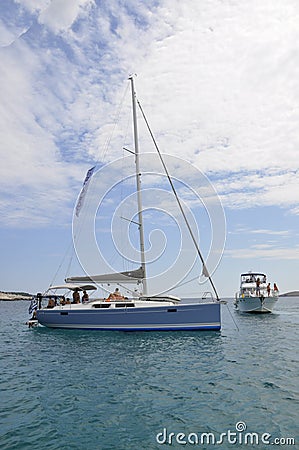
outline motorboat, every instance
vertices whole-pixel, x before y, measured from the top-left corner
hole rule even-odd
[[[271,313],[279,297],[279,292],[275,282],[272,287],[270,282],[268,282],[266,274],[262,273],[249,271],[240,275],[240,289],[235,295],[235,306],[240,312],[253,313]]]

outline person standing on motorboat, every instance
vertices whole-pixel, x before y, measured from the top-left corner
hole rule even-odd
[[[260,282],[261,284],[259,276],[256,281],[256,294],[257,296],[260,295]]]
[[[267,286],[267,292],[269,298],[271,291],[271,287],[269,282]]]

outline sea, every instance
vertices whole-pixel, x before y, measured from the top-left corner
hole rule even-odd
[[[218,332],[115,332],[56,330],[39,327],[30,330],[25,324],[28,319],[28,301],[0,302],[0,352],[1,358],[0,377],[0,448],[11,450],[141,450],[195,448],[205,449],[254,448],[299,448],[299,371],[298,358],[299,328],[299,298],[279,298],[275,313],[267,315],[247,315],[235,311],[232,298],[222,308],[222,329]]]

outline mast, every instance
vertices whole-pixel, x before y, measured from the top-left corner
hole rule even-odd
[[[141,262],[141,266],[143,270],[144,275],[143,282],[143,295],[147,295],[146,265],[145,262],[144,239],[143,217],[142,214],[142,205],[141,182],[140,164],[139,155],[138,130],[137,124],[136,101],[136,94],[135,92],[133,74],[129,78],[131,84],[132,100],[133,122],[134,142],[135,156],[136,178],[137,197],[138,213],[138,222],[140,246]]]

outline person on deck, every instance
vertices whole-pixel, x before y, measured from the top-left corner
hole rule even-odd
[[[267,286],[267,292],[269,298],[271,291],[271,287],[269,282]]]
[[[55,306],[55,300],[51,297],[50,296],[48,303],[47,308],[54,308]]]
[[[256,283],[256,295],[260,295],[260,278],[257,278]]]
[[[89,301],[89,297],[85,289],[83,292],[82,301],[82,303],[87,303]]]
[[[41,309],[42,305],[42,295],[41,293],[37,293],[38,309]]]
[[[121,294],[118,287],[117,289],[116,287],[115,291],[108,296],[108,300],[123,300],[124,298]]]
[[[79,290],[77,287],[73,293],[73,303],[75,304],[79,304],[80,302],[80,297]]]

